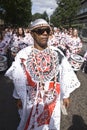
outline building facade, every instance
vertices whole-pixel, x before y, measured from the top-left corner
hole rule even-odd
[[[85,27],[86,26],[87,28],[87,0],[82,0],[81,3],[81,5],[79,11],[78,11],[76,19],[74,20],[74,24],[75,23],[82,26],[83,27]]]

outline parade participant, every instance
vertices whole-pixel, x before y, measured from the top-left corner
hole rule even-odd
[[[12,40],[11,43],[12,41],[11,48],[11,49],[13,57],[18,53],[18,51],[24,48],[33,44],[33,41],[32,43],[33,39],[30,33],[26,33],[24,29],[25,28],[19,27],[17,30],[17,31],[16,35],[14,35]],[[14,53],[15,52],[17,53]]]
[[[13,46],[18,48],[20,50],[26,47],[27,45],[28,47],[28,45],[25,39],[26,38],[25,35],[24,29],[21,27],[20,26],[17,30],[16,36],[13,43]]]
[[[78,31],[75,27],[73,30],[73,34],[74,46],[75,46],[73,51],[75,51],[72,53],[80,54],[81,51],[83,46],[82,41],[78,34]]]
[[[72,54],[80,54],[82,47],[82,42],[79,36],[78,35],[78,30],[77,29],[73,29],[72,35],[68,40],[68,37],[66,43],[67,53],[68,51],[67,55],[68,59],[71,55]]]
[[[24,29],[22,27],[18,27],[20,28],[17,28],[17,31],[15,35],[13,33],[13,36],[11,40],[11,47],[10,48],[11,52],[11,56],[14,61],[14,58],[19,51],[24,48],[28,46],[28,42],[24,39],[26,38],[25,35]]]
[[[4,37],[2,30],[0,33],[0,71],[5,71],[8,67],[8,56],[7,55],[9,44],[8,40],[5,38]]]
[[[28,46],[29,46],[33,45],[33,41],[34,42],[30,32],[29,28],[26,28],[25,30],[25,34],[26,40],[28,44]]]
[[[7,52],[9,45],[9,43],[7,39],[5,38],[4,37],[2,30],[0,33],[0,55],[2,55],[7,56]]]
[[[86,51],[83,57],[84,57],[84,61],[81,67],[82,72],[86,73],[87,75],[87,49]]]
[[[50,27],[48,23],[43,19],[37,19],[31,23],[30,29],[32,36],[34,40],[34,45],[23,49],[19,52],[18,52],[12,65],[7,71],[5,75],[6,76],[13,80],[14,85],[14,89],[13,96],[17,101],[17,105],[19,109],[20,117],[20,122],[18,127],[17,130],[60,130],[60,95],[63,102],[63,103],[67,108],[69,105],[69,99],[70,95],[74,90],[80,86],[80,83],[71,67],[66,58],[63,54],[59,49],[52,46],[48,46],[47,43],[50,33]]]
[[[58,47],[59,43],[59,41],[57,37],[55,36],[54,32],[54,28],[50,27],[50,33],[48,41],[48,45],[49,45],[53,46]]]
[[[60,34],[60,38],[59,42],[60,40],[58,47],[59,48],[60,48],[62,52],[66,55],[66,41],[67,33],[67,29],[63,28],[62,29]]]

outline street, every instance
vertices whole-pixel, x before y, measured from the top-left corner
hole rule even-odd
[[[15,102],[12,96],[13,86],[12,82],[8,79],[9,78],[4,77],[4,74],[0,74],[0,130],[16,130],[17,126],[19,122],[19,116],[17,112],[17,108],[16,107]]]

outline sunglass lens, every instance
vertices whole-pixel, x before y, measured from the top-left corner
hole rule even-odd
[[[50,29],[48,27],[45,31],[48,33],[46,34],[50,34]]]
[[[41,35],[46,31],[48,35],[50,32],[50,28],[45,28],[41,29],[37,29],[32,32],[35,32],[39,35]]]

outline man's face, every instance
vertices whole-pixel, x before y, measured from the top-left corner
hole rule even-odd
[[[50,32],[50,28],[48,27],[39,27],[41,28],[37,28],[32,31],[32,35],[34,39],[34,42],[35,46],[39,47],[40,48],[45,49],[47,47],[47,43],[49,36]]]

